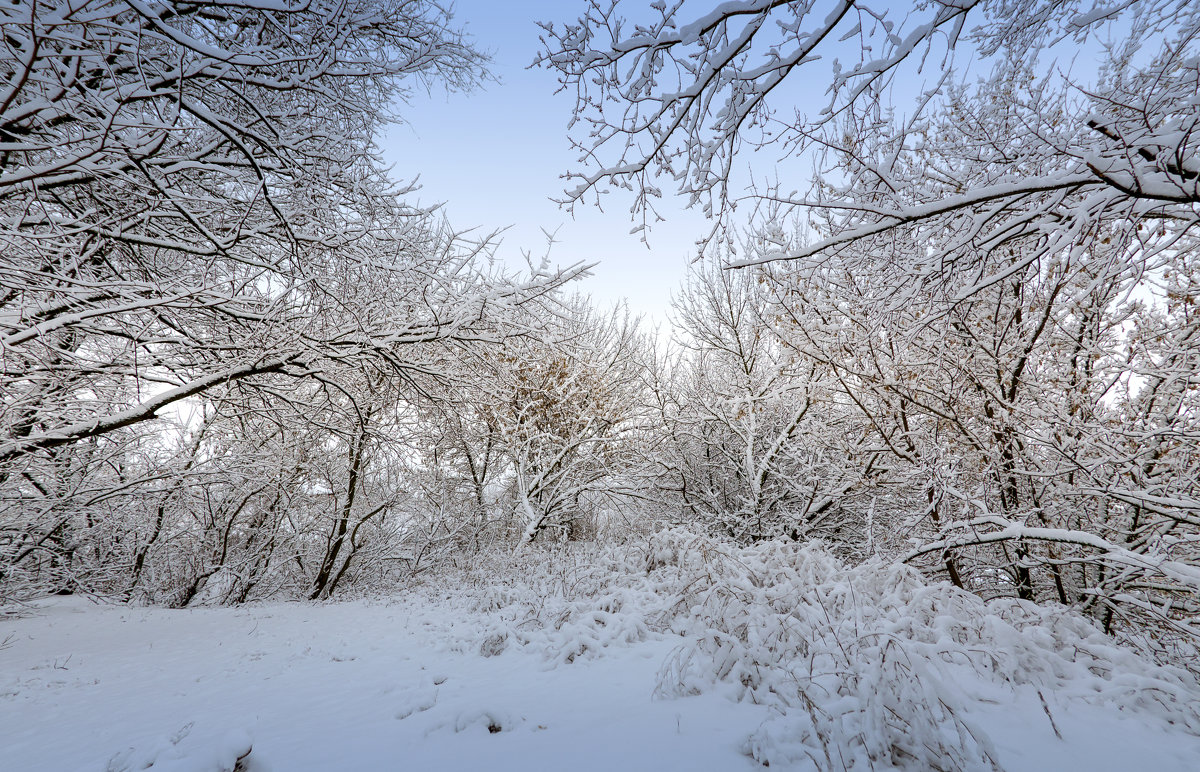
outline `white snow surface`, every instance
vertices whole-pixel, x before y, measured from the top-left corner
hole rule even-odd
[[[821,548],[769,544],[737,550],[674,531],[621,549],[572,548],[497,557],[385,597],[319,604],[300,602],[176,610],[103,604],[80,598],[54,598],[0,612],[0,769],[213,772],[239,767],[247,772],[326,770],[713,770],[818,769],[1195,770],[1200,759],[1200,687],[1182,670],[1155,665],[1118,646],[1073,613],[1007,601],[985,602],[942,584],[928,585],[906,569],[881,564],[847,567]]]

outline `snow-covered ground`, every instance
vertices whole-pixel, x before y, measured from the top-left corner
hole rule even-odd
[[[613,656],[550,669],[533,650],[515,649],[490,658],[473,651],[455,651],[459,629],[474,621],[453,619],[437,607],[402,601],[266,605],[235,609],[170,610],[101,606],[70,598],[39,604],[34,615],[2,623],[11,645],[0,653],[0,768],[7,770],[139,770],[157,757],[153,770],[221,770],[219,754],[230,746],[253,742],[251,770],[487,770],[746,769],[756,766],[739,752],[739,743],[765,716],[762,708],[737,704],[714,694],[679,700],[652,700],[655,672],[674,642],[661,640],[630,646]]]
[[[248,747],[244,768],[254,772],[320,770],[761,770],[747,752],[757,743],[774,768],[813,769],[803,752],[786,753],[789,742],[805,748],[801,730],[788,740],[788,708],[747,686],[747,677],[701,676],[706,634],[665,620],[653,597],[627,588],[578,590],[599,574],[574,566],[549,568],[559,587],[516,579],[494,586],[470,583],[429,585],[388,598],[323,604],[295,603],[173,610],[102,605],[79,598],[49,598],[0,617],[0,770],[228,770]],[[1198,694],[1172,674],[1157,682],[1151,665],[1142,673],[1108,673],[1099,681],[1054,663],[1056,690],[954,671],[952,703],[967,732],[978,732],[997,765],[1007,770],[1194,770],[1200,767],[1200,741],[1188,702]],[[832,695],[824,710],[842,721],[870,722],[873,694]],[[923,687],[947,674],[912,662],[915,643],[903,651]],[[878,757],[869,767],[847,750],[845,767],[889,769]],[[663,688],[688,682],[699,688]],[[854,709],[831,708],[839,699]]]

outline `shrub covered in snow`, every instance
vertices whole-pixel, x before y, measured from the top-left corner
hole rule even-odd
[[[471,606],[491,621],[478,645],[484,654],[502,652],[509,642],[541,649],[552,668],[658,635],[680,635],[681,643],[661,669],[655,692],[662,699],[722,689],[733,699],[771,706],[775,715],[746,740],[745,752],[766,765],[813,763],[820,769],[978,769],[999,768],[986,730],[973,720],[971,706],[997,689],[1025,692],[1038,713],[1031,720],[1055,722],[1044,694],[1140,713],[1200,733],[1200,689],[1186,669],[1159,665],[1102,633],[1090,620],[1070,610],[1009,599],[985,600],[945,583],[929,584],[911,568],[875,560],[851,567],[822,547],[774,540],[740,547],[673,529],[615,549],[559,548],[518,556],[518,567],[477,566],[465,580]]]

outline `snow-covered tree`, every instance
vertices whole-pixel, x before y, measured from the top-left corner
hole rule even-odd
[[[546,318],[547,329],[540,335],[511,340],[497,356],[498,385],[491,405],[493,425],[499,430],[511,475],[511,493],[521,525],[521,544],[532,542],[543,532],[563,538],[577,538],[596,526],[596,499],[607,495],[631,462],[632,434],[643,426],[644,401],[641,394],[644,383],[638,358],[642,340],[635,321],[624,311],[599,312],[578,298],[563,298]]]
[[[634,21],[624,20],[630,1],[593,3],[577,24],[547,26],[541,61],[577,94],[575,141],[582,152],[571,202],[611,185],[633,189],[635,210],[649,216],[667,177],[691,205],[705,206],[722,241],[736,241],[734,208],[757,236],[733,265],[772,264],[776,315],[768,325],[801,356],[826,369],[845,405],[856,409],[885,455],[888,518],[910,514],[908,560],[926,560],[964,587],[1087,606],[1135,631],[1150,623],[1159,641],[1182,629],[1194,633],[1197,564],[1191,397],[1197,344],[1190,332],[1191,258],[1197,249],[1200,8],[1173,0],[1143,0],[1115,5],[1034,0],[915,4],[734,1],[705,12],[683,3],[654,3]],[[753,169],[760,158],[775,166],[767,182],[740,189],[741,160]],[[787,223],[796,222],[800,238],[783,237]]]
[[[452,341],[490,340],[508,312],[560,283],[569,274],[544,272],[516,281],[487,275],[475,264],[483,245],[459,238],[436,213],[404,203],[410,187],[390,181],[376,153],[375,134],[416,86],[471,87],[483,73],[484,58],[471,48],[440,3],[381,0],[284,4],[251,0],[209,3],[90,0],[82,3],[17,1],[0,9],[0,332],[0,489],[9,505],[0,520],[0,573],[50,551],[70,564],[77,527],[92,529],[83,513],[104,476],[125,488],[126,455],[155,444],[172,414],[232,383],[262,399],[305,402],[309,387],[347,377],[350,391],[366,369],[411,386],[431,373]]]
[[[668,478],[691,517],[741,542],[784,536],[796,539],[835,534],[848,523],[841,518],[843,498],[870,474],[873,453],[865,451],[862,465],[850,450],[856,442],[842,419],[845,412],[832,400],[826,381],[829,368],[813,358],[800,356],[772,334],[766,276],[756,271],[729,272],[712,263],[695,270],[675,304],[679,345],[685,353],[675,369],[672,385],[675,395],[673,409],[663,415],[668,442]]]
[[[158,3],[114,2],[17,3],[2,10],[5,88],[0,115],[0,206],[3,218],[4,430],[0,461],[116,431],[217,383],[275,372],[304,372],[332,345],[365,347],[374,332],[347,324],[324,330],[308,322],[332,301],[326,283],[353,266],[412,262],[412,272],[430,274],[441,267],[428,259],[440,237],[431,218],[402,204],[373,154],[372,134],[388,117],[387,104],[412,83],[441,79],[454,86],[470,85],[482,64],[436,5],[427,3]]]
[[[976,260],[975,269],[1004,271],[1005,281],[974,288],[975,272],[943,272],[942,282],[907,288],[899,301],[892,252],[858,256],[856,266],[874,264],[874,272],[851,271],[831,260],[818,271],[773,270],[775,333],[798,354],[828,367],[840,403],[854,407],[871,434],[866,444],[883,450],[872,514],[914,542],[893,541],[886,553],[914,561],[971,590],[1088,607],[1111,625],[1115,615],[1136,630],[1152,624],[1160,638],[1187,628],[1200,560],[1191,523],[1196,485],[1188,454],[1174,455],[1191,437],[1185,403],[1196,374],[1183,360],[1197,352],[1179,343],[1188,336],[1184,310],[1178,283],[1156,298],[1130,299],[1138,268],[1121,259],[1120,231],[1110,229],[1108,241],[1097,239],[1091,248],[1026,263],[1020,240]],[[1152,339],[1175,355],[1151,354],[1141,342]],[[1144,500],[1130,481],[1144,472]],[[1153,499],[1152,513],[1139,503]]]
[[[1200,10],[1183,0],[1141,0],[1115,5],[1037,0],[922,3],[902,8],[888,2],[735,0],[702,12],[685,3],[645,3],[611,0],[592,4],[575,24],[545,24],[540,65],[557,71],[562,87],[577,94],[574,122],[582,167],[570,173],[578,184],[566,194],[571,202],[609,185],[633,189],[636,209],[649,220],[666,176],[686,199],[714,216],[716,233],[732,223],[734,205],[748,197],[765,222],[789,212],[828,220],[823,238],[755,258],[819,260],[843,252],[847,244],[902,226],[916,228],[935,253],[948,260],[969,246],[986,248],[1019,234],[1043,237],[1042,254],[1051,254],[1112,217],[1127,217],[1166,232],[1151,251],[1158,252],[1195,228],[1200,176],[1194,160],[1197,144]],[[943,119],[995,128],[988,115],[999,106],[1010,106],[1011,128],[1022,139],[999,152],[991,143],[1005,135],[979,136],[978,153],[992,163],[988,175],[967,187],[939,168],[912,163],[924,149],[936,146],[935,127]],[[751,155],[781,165],[744,197],[736,171]],[[1092,68],[1067,63],[1081,51],[1099,60],[1093,79],[1077,77]],[[886,146],[887,152],[862,154],[863,145]]]

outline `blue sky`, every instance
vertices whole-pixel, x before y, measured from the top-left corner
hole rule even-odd
[[[577,286],[604,307],[625,299],[633,312],[647,315],[653,323],[666,321],[670,294],[678,287],[695,252],[694,240],[709,231],[700,212],[684,209],[669,180],[660,184],[667,196],[656,204],[668,221],[656,224],[644,244],[639,235],[631,235],[630,196],[620,191],[608,194],[604,212],[592,206],[578,206],[573,214],[553,203],[567,185],[561,176],[567,169],[581,169],[565,133],[574,101],[572,93],[554,94],[557,84],[552,72],[528,67],[540,49],[538,21],[571,22],[586,5],[580,0],[455,0],[456,21],[465,27],[477,48],[491,55],[494,81],[468,94],[417,93],[402,110],[408,124],[391,127],[380,144],[398,179],[421,179],[420,204],[445,203],[447,216],[457,228],[475,228],[479,235],[506,228],[497,256],[513,266],[521,264],[524,251],[540,258],[548,248],[543,230],[556,235],[550,258],[555,264],[598,263],[593,275]],[[822,107],[826,102],[819,68],[775,91],[775,104],[786,111],[795,106]],[[760,181],[778,174],[794,178],[798,189],[811,171],[793,159],[783,162],[768,149],[758,154],[754,178]],[[1081,49],[1069,41],[1054,54],[1066,57],[1057,66],[1071,68],[1074,57],[1089,63],[1101,48],[1095,40]],[[901,114],[905,113],[925,77],[901,78],[893,97]],[[973,68],[969,51],[955,67],[964,78]],[[745,152],[744,165],[755,153]]]
[[[606,306],[626,297],[631,310],[664,322],[670,294],[679,285],[704,225],[700,214],[682,210],[676,199],[663,200],[663,211],[670,217],[651,231],[648,246],[631,233],[630,198],[614,194],[603,212],[592,206],[578,207],[574,217],[549,199],[561,195],[566,183],[559,175],[576,165],[565,134],[574,97],[553,93],[557,85],[552,72],[528,68],[539,48],[537,20],[572,20],[580,4],[561,0],[498,2],[491,0],[459,0],[454,4],[457,21],[473,36],[476,46],[493,56],[492,73],[500,80],[472,93],[446,95],[444,91],[416,95],[402,112],[409,124],[391,127],[381,143],[385,157],[401,180],[420,175],[420,203],[445,202],[447,216],[456,227],[477,227],[481,233],[508,226],[499,253],[502,259],[516,264],[525,250],[540,258],[547,249],[542,229],[556,233],[556,242],[550,254],[553,263],[599,262],[593,274],[578,287]]]

